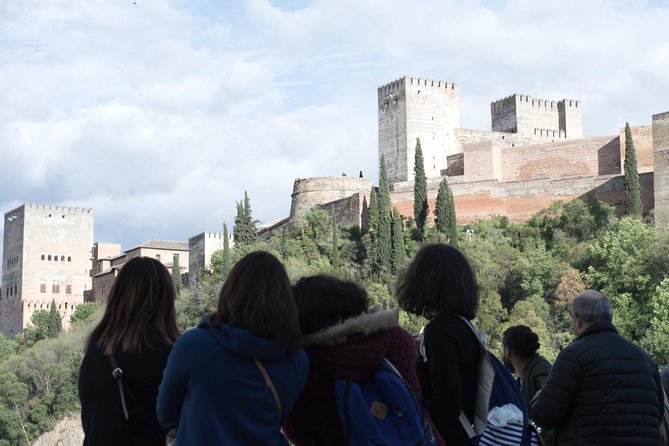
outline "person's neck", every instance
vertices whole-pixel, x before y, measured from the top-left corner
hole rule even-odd
[[[526,359],[518,359],[514,361],[514,368],[518,378],[519,376],[522,380],[528,360]]]

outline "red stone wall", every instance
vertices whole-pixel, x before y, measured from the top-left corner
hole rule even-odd
[[[654,163],[653,154],[652,125],[646,126],[637,126],[631,127],[632,139],[634,143],[635,152],[637,160],[637,168],[639,173],[652,172]],[[624,165],[625,153],[625,133],[623,127],[619,132],[620,141],[619,150],[621,162],[621,166]]]

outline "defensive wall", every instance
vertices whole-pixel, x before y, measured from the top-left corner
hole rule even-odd
[[[558,138],[565,139],[579,138],[583,136],[582,121],[582,109],[580,101],[570,99],[554,100],[536,99],[526,94],[515,94],[491,103],[491,118],[493,131],[516,133],[523,135],[532,135],[542,131],[554,133]]]
[[[655,176],[654,190],[655,198],[655,222],[658,229],[669,230],[669,112],[657,114],[652,116],[652,129]]]
[[[223,250],[225,241],[223,233],[209,232],[204,232],[188,238],[188,255],[189,259],[188,278],[188,285],[193,287],[196,283],[198,274],[209,269],[211,265],[211,257],[214,251]],[[232,238],[229,234],[229,247],[233,246]]]
[[[295,228],[302,226],[305,214],[314,207],[331,203],[341,210],[344,205],[343,200],[349,200],[347,206],[352,207],[356,212],[347,212],[338,217],[341,224],[352,224],[361,225],[362,206],[363,202],[368,203],[372,184],[371,180],[364,178],[359,178],[342,176],[340,177],[318,177],[295,180],[291,197],[290,227]],[[349,215],[352,220],[344,222],[345,215]],[[359,198],[351,199],[355,195]]]

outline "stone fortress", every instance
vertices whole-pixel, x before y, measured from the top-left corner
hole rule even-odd
[[[378,88],[378,153],[385,158],[390,183],[392,204],[406,217],[413,213],[413,174],[416,138],[421,140],[428,183],[429,206],[432,212],[440,180],[446,177],[453,191],[459,224],[465,223],[494,214],[506,215],[513,221],[524,220],[557,200],[566,201],[594,193],[598,198],[621,208],[624,196],[623,175],[625,137],[622,128],[615,136],[583,137],[582,104],[577,100],[548,101],[520,93],[491,103],[491,131],[464,129],[459,125],[459,90],[455,83],[409,77],[404,77]],[[12,336],[26,327],[34,310],[48,309],[54,300],[66,326],[75,306],[85,301],[105,303],[114,279],[126,261],[136,256],[153,256],[171,269],[174,262],[179,262],[182,284],[194,286],[199,271],[210,267],[211,253],[223,248],[223,233],[206,232],[190,237],[188,242],[152,240],[123,252],[119,244],[93,243],[93,209],[25,204],[5,214],[0,302],[0,331]],[[258,228],[261,237],[268,237],[278,230],[302,226],[306,212],[316,206],[333,214],[337,224],[366,225],[366,215],[372,183],[366,178],[334,176],[295,180],[289,217],[266,223]],[[669,112],[653,115],[651,125],[632,127],[645,211],[654,213],[657,228],[669,229]]]
[[[583,137],[582,104],[579,100],[565,99],[557,101],[537,99],[525,94],[515,94],[491,103],[491,131],[461,129],[459,122],[459,89],[454,83],[410,77],[404,77],[378,88],[378,152],[385,160],[389,178],[393,205],[405,216],[413,215],[413,175],[416,138],[420,138],[428,181],[429,206],[433,210],[440,179],[447,178],[453,191],[459,223],[469,222],[494,214],[506,215],[513,221],[521,221],[557,200],[566,201],[593,193],[601,200],[621,207],[624,195],[623,172],[625,137],[622,128],[617,135],[598,137]],[[667,141],[669,113],[653,116],[653,125],[632,127],[645,211],[654,211],[659,226],[667,224]]]

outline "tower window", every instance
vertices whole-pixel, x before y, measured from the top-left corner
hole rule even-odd
[[[71,256],[68,256],[67,259],[68,262],[71,262]]]
[[[66,284],[66,294],[72,294],[72,285],[70,284]]]
[[[52,256],[50,255],[48,255],[48,261],[51,261],[52,260]]]
[[[46,293],[46,284],[42,283],[41,285],[40,283],[40,293]]]
[[[65,261],[65,256],[61,256],[60,260],[63,261]]]
[[[43,253],[41,256],[41,260],[45,260],[45,256]]]

